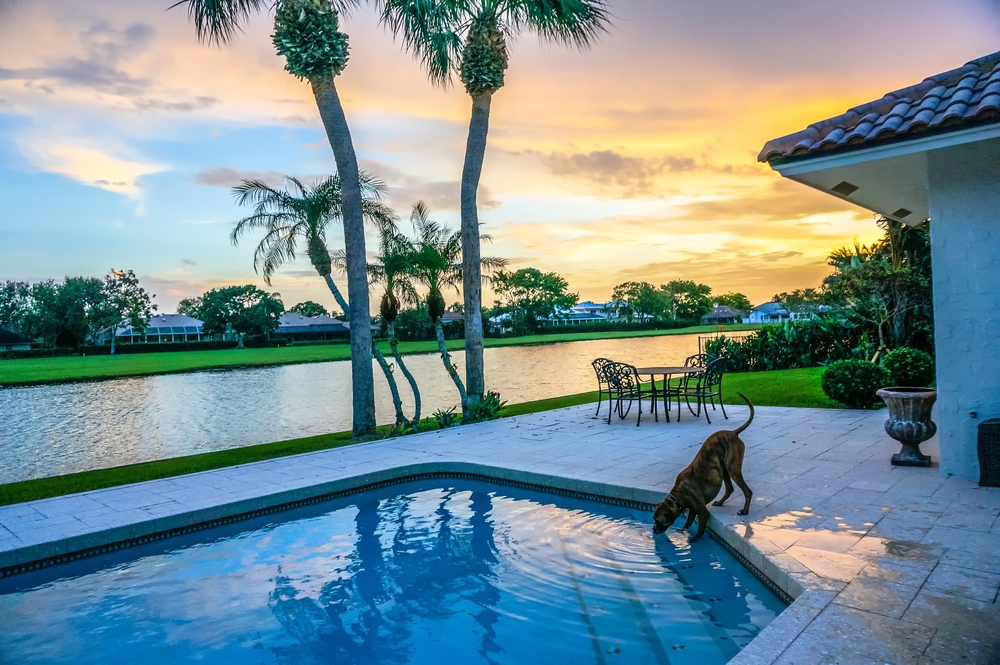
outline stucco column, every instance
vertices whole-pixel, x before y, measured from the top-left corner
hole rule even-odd
[[[942,473],[978,479],[977,426],[986,418],[1000,418],[1000,140],[991,140],[929,152],[927,156],[931,226],[939,427]]]

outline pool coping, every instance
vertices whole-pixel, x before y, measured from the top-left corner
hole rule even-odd
[[[409,464],[209,507],[0,552],[0,579],[73,561],[240,521],[409,481],[442,478],[478,480],[651,511],[662,498],[663,492],[462,461],[444,461]],[[730,662],[740,664],[742,654],[749,652],[747,663],[758,664],[757,654],[777,650],[776,657],[836,595],[825,590],[821,579],[814,574],[785,570],[713,513],[709,525],[709,535],[788,606]]]

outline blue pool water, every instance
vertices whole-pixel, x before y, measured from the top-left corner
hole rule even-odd
[[[437,479],[391,486],[0,580],[0,663],[149,663],[428,664],[695,663],[705,665],[727,662],[784,608],[782,602],[710,538],[688,546],[687,535],[675,529],[654,537],[650,513],[560,496],[473,481]]]

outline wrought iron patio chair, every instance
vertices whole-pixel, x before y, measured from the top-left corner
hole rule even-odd
[[[595,414],[595,417],[598,417],[600,412],[604,394],[607,390],[609,397],[609,411],[612,407],[611,406],[610,386],[608,380],[607,367],[615,362],[606,358],[598,358],[591,362],[596,374],[599,386],[599,400]]]
[[[669,417],[669,404],[672,399],[683,397],[689,392],[694,391],[698,376],[694,374],[686,374],[675,379],[667,377],[662,391],[664,402],[664,408]],[[712,355],[703,353],[699,353],[686,358],[683,365],[686,368],[706,368],[709,363],[717,358]],[[688,405],[692,415],[696,415],[694,409]],[[678,421],[681,414],[678,413]]]
[[[678,421],[680,417],[681,406],[680,401],[684,397],[689,409],[696,417],[700,417],[701,412],[704,407],[707,422],[711,423],[707,408],[710,403],[713,410],[716,410],[715,399],[717,397],[724,416],[728,420],[722,400],[722,379],[728,364],[725,359],[718,358],[708,362],[704,372],[690,376],[688,381],[676,392],[678,408]],[[694,398],[697,411],[691,405],[691,398]]]
[[[625,419],[630,412],[633,402],[638,402],[637,426],[641,423],[642,401],[647,399],[650,403],[650,409],[658,423],[658,416],[656,404],[656,394],[651,383],[642,381],[635,367],[624,363],[614,362],[606,366],[609,385],[609,399],[611,403],[609,410],[608,425],[611,421],[611,410],[615,411],[621,419]]]

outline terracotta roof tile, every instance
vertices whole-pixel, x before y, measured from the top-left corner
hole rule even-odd
[[[927,78],[919,84],[886,94],[883,98],[851,109],[841,115],[814,124],[799,132],[769,141],[759,155],[759,161],[769,161],[786,157],[821,154],[886,141],[906,139],[930,131],[954,131],[985,122],[1000,122],[1000,51],[970,62],[960,68]]]

